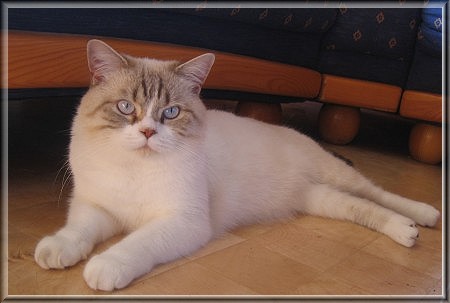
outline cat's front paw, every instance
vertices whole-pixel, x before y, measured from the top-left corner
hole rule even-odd
[[[73,240],[68,237],[56,234],[58,235],[44,237],[38,244],[35,250],[35,260],[43,269],[62,269],[75,264],[81,260],[86,258],[90,250],[86,245],[78,241]]]
[[[97,290],[110,291],[123,288],[129,284],[137,276],[132,267],[128,266],[118,258],[108,253],[104,253],[93,257],[92,257],[85,267],[83,275],[86,282],[91,288]]]
[[[415,243],[419,236],[419,231],[414,221],[406,217],[396,214],[388,221],[384,227],[384,233],[390,237],[395,241],[407,247],[412,247]]]

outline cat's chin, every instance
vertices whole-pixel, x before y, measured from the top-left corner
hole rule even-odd
[[[152,155],[150,154],[157,152],[147,145],[143,145],[145,146],[140,147],[135,150],[138,154],[143,156],[147,156]]]

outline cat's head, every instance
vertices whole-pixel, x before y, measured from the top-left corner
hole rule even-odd
[[[143,154],[162,153],[167,151],[181,149],[186,142],[201,135],[203,127],[206,109],[199,97],[200,90],[214,62],[214,55],[209,53],[202,55],[182,64],[174,61],[163,61],[145,58],[139,58],[120,54],[104,43],[98,40],[90,40],[87,46],[88,65],[92,76],[91,87],[81,101],[73,128],[73,136],[84,136],[111,148],[121,148]]]

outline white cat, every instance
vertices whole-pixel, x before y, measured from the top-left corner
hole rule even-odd
[[[205,54],[185,63],[138,58],[119,54],[101,41],[91,40],[87,47],[89,67],[92,74],[92,85],[82,100],[73,123],[70,150],[70,163],[74,181],[74,187],[66,225],[55,234],[42,239],[35,249],[35,260],[43,268],[65,268],[87,258],[96,244],[120,233],[127,233],[126,237],[102,253],[91,258],[84,270],[84,277],[90,288],[110,291],[127,286],[134,279],[151,271],[154,266],[192,253],[226,230],[245,224],[285,217],[301,213],[352,221],[385,234],[404,246],[413,246],[418,236],[417,223],[426,226],[434,226],[440,216],[439,212],[429,205],[407,199],[385,191],[375,186],[351,167],[327,152],[311,139],[289,128],[271,125],[223,112],[206,109],[199,97],[200,90],[214,62],[214,54]]]

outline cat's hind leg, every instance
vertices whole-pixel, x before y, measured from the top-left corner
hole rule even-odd
[[[340,161],[334,159],[328,163],[326,170],[325,169],[323,174],[323,179],[320,183],[329,184],[342,191],[351,193],[356,196],[372,201],[382,206],[390,209],[411,219],[420,225],[425,226],[434,226],[437,222],[440,216],[440,212],[430,205],[422,202],[416,201],[388,192],[377,186],[353,168]]]
[[[437,222],[440,217],[440,212],[432,206],[422,202],[416,201],[406,198],[400,196],[383,190],[378,188],[374,188],[365,195],[367,198],[372,200],[379,204],[389,208],[403,215],[412,219],[420,225],[430,227],[435,226]]]
[[[328,185],[314,185],[305,196],[305,201],[303,202],[300,210],[304,213],[314,215],[350,221],[372,229],[387,235],[395,241],[409,248],[414,245],[419,233],[414,221],[391,210],[383,207],[366,199],[360,198],[338,190]]]

